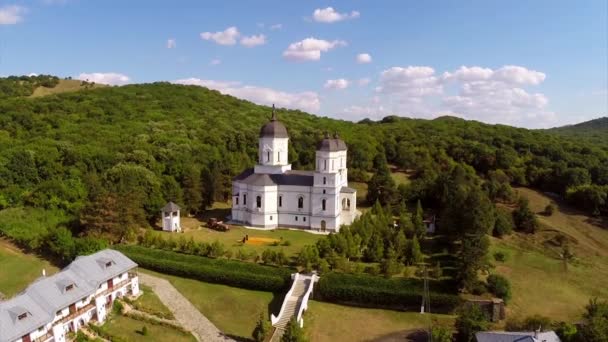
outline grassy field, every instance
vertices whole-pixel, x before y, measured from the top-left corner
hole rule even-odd
[[[25,253],[13,244],[0,237],[0,292],[6,296],[10,297],[24,290],[29,284],[42,275],[42,270],[45,269],[48,276],[58,271],[57,267],[42,259],[34,255]]]
[[[223,332],[227,334],[241,337],[250,338],[260,313],[264,313],[265,317],[269,317],[269,307],[273,306],[275,315],[280,309],[282,298],[274,298],[273,294],[269,292],[247,290],[221,285],[212,284],[189,279],[166,275],[146,270],[140,270],[169,280],[194,306]]]
[[[192,237],[195,241],[211,243],[215,241],[219,241],[234,252],[240,249],[244,252],[249,253],[256,252],[259,256],[266,249],[271,249],[276,251],[283,250],[288,257],[296,255],[304,245],[315,244],[317,240],[323,236],[300,231],[283,229],[271,230],[261,230],[249,229],[238,226],[231,226],[230,230],[226,232],[221,232],[204,227],[202,222],[195,218],[182,217],[181,220],[184,233],[179,235],[165,232],[155,232],[165,238],[179,238],[183,236],[188,239]],[[245,235],[249,235],[249,241],[243,244],[242,240]],[[272,246],[273,242],[279,243],[279,246]],[[288,246],[282,244],[288,241]]]
[[[33,93],[30,97],[36,97],[45,96],[53,94],[57,94],[67,92],[72,92],[87,89],[81,85],[81,80],[59,80],[59,82],[54,88],[40,87],[36,88]],[[106,85],[100,84],[96,84],[94,85],[90,85],[87,87],[93,88],[106,87]]]
[[[131,341],[135,342],[140,341],[159,341],[192,342],[197,340],[190,334],[186,334],[174,328],[165,326],[152,324],[147,322],[144,322],[120,315],[111,315],[111,316],[102,327],[111,335],[120,338],[126,341]],[[145,337],[141,332],[143,325],[147,327],[148,334]]]
[[[556,320],[579,320],[585,306],[591,297],[608,298],[608,234],[608,230],[593,224],[590,218],[561,203],[557,203],[557,209],[552,216],[538,215],[542,229],[535,235],[514,234],[504,239],[493,239],[492,251],[503,251],[509,256],[505,263],[496,262],[496,272],[505,275],[511,280],[513,291],[513,298],[508,306],[509,317],[523,317],[534,314],[540,314]],[[518,192],[529,199],[532,210],[540,213],[552,199],[541,193],[521,187]],[[554,242],[556,235],[565,235],[576,257],[575,262],[568,265],[567,272],[564,264],[559,257],[561,247],[557,247]]]
[[[311,301],[304,317],[304,327],[311,341],[319,342],[328,341],[361,341],[404,340],[407,335],[413,331],[424,329],[433,321],[440,325],[453,325],[454,317],[445,315],[422,315],[418,313],[375,309],[358,308],[339,305],[315,301]]]
[[[141,285],[140,288],[143,294],[134,302],[135,307],[140,310],[153,314],[160,317],[170,319],[174,319],[174,316],[171,312],[162,302],[149,286]]]

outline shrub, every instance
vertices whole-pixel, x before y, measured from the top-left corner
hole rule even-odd
[[[283,246],[291,246],[291,242],[288,240],[284,240],[282,243]]]
[[[505,262],[507,260],[507,256],[504,252],[500,251],[498,251],[494,253],[494,259],[499,262]]]
[[[451,342],[452,340],[452,331],[450,328],[441,326],[433,326],[431,330],[431,341],[438,342]]]
[[[458,341],[463,341],[470,342],[475,340],[475,334],[480,331],[484,331],[488,329],[489,325],[488,318],[478,305],[467,305],[460,308],[455,324],[458,334]]]
[[[148,336],[148,330],[146,326],[144,325],[141,330],[141,334],[144,336]]]
[[[283,290],[288,287],[291,282],[290,277],[291,273],[289,269],[264,266],[252,263],[238,261],[234,260],[214,259],[159,250],[150,249],[142,246],[126,245],[119,245],[114,247],[125,254],[140,266],[163,273],[191,278],[213,283],[223,284],[242,288],[274,292]]]
[[[423,281],[416,279],[387,279],[365,275],[353,275],[333,272],[320,277],[317,294],[324,300],[331,302],[357,304],[370,307],[387,308],[419,308],[423,292]],[[431,289],[430,300],[435,310],[450,312],[461,303],[458,295],[446,293],[438,293],[437,291],[454,288],[451,284],[434,281],[429,281]]]
[[[492,232],[493,236],[500,238],[511,233],[513,229],[514,224],[511,215],[502,211],[498,210],[495,223],[494,228]]]
[[[470,290],[472,294],[477,295],[482,295],[486,293],[488,291],[485,283],[481,281],[475,281],[475,283],[471,285],[471,286]]]
[[[496,296],[503,299],[506,303],[511,297],[511,288],[509,280],[503,276],[494,274],[493,274],[488,277],[487,281],[488,285],[488,290]]]
[[[545,208],[543,213],[547,216],[552,216],[555,211],[555,207],[554,205],[550,203]]]
[[[119,300],[115,300],[113,304],[112,310],[114,314],[122,314],[123,310],[124,310],[124,306],[123,305]]]
[[[252,334],[254,341],[259,342],[263,342],[269,335],[272,331],[272,327],[270,322],[266,319],[264,318],[264,314],[262,313],[261,312],[258,321],[254,330]]]

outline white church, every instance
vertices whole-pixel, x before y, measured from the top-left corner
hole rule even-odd
[[[273,106],[272,119],[260,129],[259,140],[258,164],[253,168],[246,170],[233,179],[232,208],[231,221],[247,226],[263,228],[275,228],[279,227],[298,228],[323,232],[338,232],[341,225],[349,225],[361,213],[356,210],[356,190],[348,187],[347,166],[347,145],[336,135],[332,138],[327,135],[318,143],[316,153],[316,166],[314,171],[302,171],[292,170],[288,160],[288,149],[289,137],[286,127],[278,120]]]

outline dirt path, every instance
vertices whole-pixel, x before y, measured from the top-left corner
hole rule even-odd
[[[226,336],[211,322],[204,316],[172,285],[166,280],[147,274],[139,273],[140,282],[152,288],[156,294],[160,299],[169,309],[174,315],[177,321],[186,329],[192,332],[195,337],[200,341],[210,342],[221,341],[235,341]]]

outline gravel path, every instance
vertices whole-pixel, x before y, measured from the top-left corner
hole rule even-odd
[[[204,316],[173,286],[167,280],[139,272],[139,279],[141,283],[151,287],[160,299],[169,309],[174,315],[177,321],[181,323],[184,328],[191,331],[196,338],[200,341],[208,342],[223,341],[235,341],[226,336],[211,322]]]

